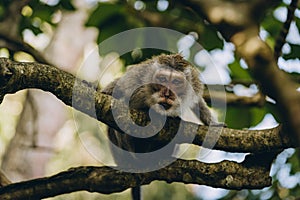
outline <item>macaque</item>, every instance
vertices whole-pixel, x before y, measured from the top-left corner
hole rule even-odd
[[[163,54],[129,67],[124,75],[120,78],[115,80],[102,90],[102,93],[111,95],[115,98],[128,102],[130,109],[135,109],[148,112],[151,107],[158,114],[170,117],[178,117],[182,118],[185,112],[189,111],[195,115],[198,119],[199,124],[203,124],[208,126],[217,124],[212,115],[207,105],[202,96],[203,92],[203,85],[199,78],[199,72],[187,61],[179,54],[175,54],[167,55]],[[126,134],[121,134],[110,127],[108,131],[109,138],[114,145],[123,149],[134,152],[145,152],[140,150],[153,151],[149,145],[149,143],[145,143],[141,140],[136,140]],[[130,167],[131,166],[139,163],[138,154],[131,157],[125,157],[124,154],[112,151],[116,164]],[[133,199],[140,199],[139,188],[133,188]]]
[[[181,111],[187,109],[196,110],[198,109],[200,121],[205,125],[216,124],[208,107],[202,96],[203,92],[203,85],[199,78],[199,72],[187,61],[179,54],[175,54],[167,55],[163,54],[136,65],[130,66],[124,76],[114,81],[101,91],[103,93],[111,95],[114,93],[116,98],[129,100],[129,107],[132,109],[142,110],[146,111],[151,107],[158,113],[172,117],[179,117],[182,115]],[[131,88],[137,85],[141,86],[134,91]]]

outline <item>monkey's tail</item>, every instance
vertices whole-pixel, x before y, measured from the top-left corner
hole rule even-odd
[[[141,186],[136,186],[138,187],[133,187],[131,191],[132,197],[133,200],[141,200]]]

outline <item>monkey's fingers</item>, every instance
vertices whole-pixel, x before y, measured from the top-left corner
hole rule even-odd
[[[227,126],[227,124],[222,122],[221,123],[219,122],[214,122],[210,124],[211,126],[216,127],[222,127],[226,128]]]

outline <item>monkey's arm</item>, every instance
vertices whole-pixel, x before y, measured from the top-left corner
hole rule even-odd
[[[198,103],[200,115],[200,119],[205,125],[209,126],[209,125],[221,127],[226,127],[228,126],[224,123],[221,123],[216,120],[212,115],[211,112],[208,107],[206,103],[203,98],[201,98]]]
[[[212,123],[216,123],[212,116],[211,112],[208,107],[206,103],[203,99],[204,98],[200,98],[198,105],[199,107],[199,113],[200,111],[199,115],[200,119],[204,124],[208,126]],[[196,114],[198,114],[197,112]]]
[[[119,79],[118,77],[117,79],[116,79],[112,82],[107,85],[106,87],[101,90],[101,93],[109,95],[112,95],[114,89]]]
[[[109,95],[113,95],[113,97],[119,99],[126,98],[130,98],[132,94],[131,89],[133,87],[137,85],[142,83],[141,79],[142,79],[146,72],[145,66],[141,64],[136,64],[138,65],[132,65],[127,67],[126,73],[121,77],[114,80],[104,88],[100,92]]]

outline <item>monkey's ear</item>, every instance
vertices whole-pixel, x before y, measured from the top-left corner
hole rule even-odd
[[[192,65],[191,67],[187,67],[184,71],[185,78],[186,77],[191,77],[192,75],[192,68],[191,70]]]

